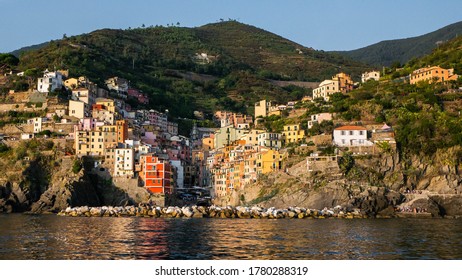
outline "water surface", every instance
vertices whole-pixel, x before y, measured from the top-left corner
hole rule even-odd
[[[438,219],[361,219],[351,220],[333,219],[305,220],[211,219],[178,219],[129,217],[125,218],[95,217],[62,217],[51,215],[32,216],[17,214],[0,215],[0,259],[315,259],[319,260],[326,259],[462,259],[462,220]]]

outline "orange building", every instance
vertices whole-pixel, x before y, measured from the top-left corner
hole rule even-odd
[[[125,120],[117,120],[116,122],[117,138],[117,142],[120,143],[124,143],[127,138],[128,140],[128,122]]]
[[[350,76],[350,75],[347,74],[342,72],[337,74],[332,78],[332,80],[336,80],[338,81],[338,85],[339,91],[345,94],[354,89],[353,88],[354,83]]]
[[[421,68],[416,70],[411,73],[410,80],[410,84],[415,84],[421,81],[426,81],[430,83],[435,82],[442,82],[456,80],[458,79],[458,75],[454,73],[454,69],[445,69],[438,66],[430,66],[432,67]]]
[[[172,169],[170,163],[166,160],[161,159],[151,154],[146,154],[141,156],[140,161],[141,165],[141,169],[139,174],[144,183],[144,187],[148,189],[152,193],[171,194],[173,190],[172,183]]]

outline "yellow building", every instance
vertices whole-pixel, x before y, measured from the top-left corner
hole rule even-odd
[[[458,75],[454,73],[454,69],[445,69],[438,66],[430,66],[432,67],[421,68],[412,72],[410,76],[410,84],[415,84],[422,81],[425,81],[429,83],[437,82],[454,81],[458,79]]]
[[[256,162],[257,174],[266,174],[274,171],[279,170],[282,168],[282,156],[278,151],[274,150],[262,150],[257,156]]]
[[[101,131],[94,131],[80,130],[75,132],[75,145],[76,155],[80,157],[83,156],[104,156],[105,152],[104,139],[104,133]]]
[[[118,144],[117,135],[117,127],[114,125],[104,125],[96,128],[97,130],[103,132],[105,152],[104,150],[105,163],[112,169],[114,165],[115,151],[115,147],[116,149]]]
[[[294,143],[300,141],[305,138],[305,131],[301,129],[300,128],[300,124],[293,124],[291,125],[285,125],[283,128],[282,136],[283,140],[283,144]]]
[[[204,137],[202,140],[202,150],[205,151],[210,151],[214,149],[215,149],[214,142],[214,138],[212,133],[211,137]]]
[[[251,129],[248,134],[244,135],[243,135],[241,139],[244,140],[246,145],[257,146],[258,146],[258,135],[264,133],[265,131],[266,130]]]
[[[351,76],[345,73],[342,72],[337,74],[331,79],[333,80],[337,80],[338,82],[339,87],[339,91],[345,94],[354,89],[353,88],[354,83],[352,79],[351,80]]]
[[[102,105],[104,109],[110,112],[114,113],[116,112],[114,100],[109,99],[105,98],[97,98],[95,102],[96,102],[97,105]]]
[[[255,103],[255,119],[259,117],[266,117],[272,106],[272,104],[270,101],[262,100],[260,101]]]

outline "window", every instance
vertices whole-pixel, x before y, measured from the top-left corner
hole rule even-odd
[[[349,131],[349,135],[353,135],[353,131]]]
[[[345,131],[342,130],[341,133],[341,135],[345,135]]]
[[[359,135],[364,135],[364,131],[359,131]]]

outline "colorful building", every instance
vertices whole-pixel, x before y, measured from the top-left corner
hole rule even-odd
[[[283,128],[282,136],[283,140],[283,144],[294,143],[300,141],[305,138],[305,131],[301,129],[300,128],[300,124],[293,124],[291,125],[285,125]]]
[[[173,192],[172,175],[172,169],[170,164],[168,160],[161,159],[153,154],[146,154],[141,156],[140,161],[141,166],[141,170],[139,174],[145,188],[149,190],[151,193],[170,194]]]
[[[348,74],[343,73],[339,73],[333,76],[331,80],[324,80],[318,87],[313,90],[313,99],[318,98],[322,98],[327,101],[330,99],[330,95],[339,92],[346,94],[353,89],[354,82]]]
[[[430,83],[437,82],[435,83],[450,81],[454,81],[458,79],[458,75],[454,73],[454,69],[445,69],[438,66],[430,66],[432,67],[421,68],[416,70],[411,73],[410,78],[410,84],[415,84],[419,82],[424,81]]]
[[[279,152],[274,150],[269,149],[267,150],[263,150],[259,153],[258,154],[256,158],[257,174],[265,174],[279,170],[282,168],[282,156]]]

